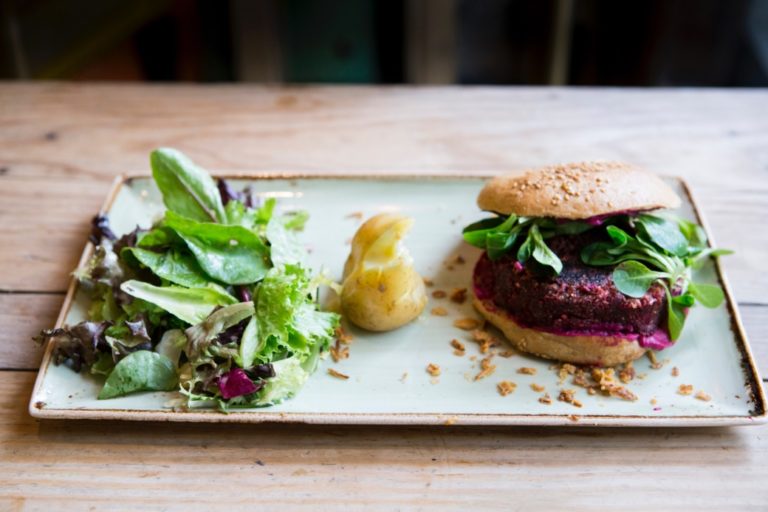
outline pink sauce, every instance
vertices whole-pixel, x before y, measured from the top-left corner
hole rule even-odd
[[[614,212],[598,215],[581,220],[589,225],[596,226],[600,226],[608,219],[615,216],[622,215],[634,216],[649,210],[623,210]],[[572,219],[558,219],[558,222],[572,222]]]

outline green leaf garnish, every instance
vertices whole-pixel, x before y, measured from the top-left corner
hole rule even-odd
[[[666,274],[654,271],[637,261],[630,260],[621,263],[613,270],[613,281],[618,290],[624,294],[631,297],[640,298],[644,296],[655,280],[666,277]]]
[[[719,306],[724,300],[724,293],[721,287],[716,285],[700,283],[689,283],[688,290],[693,297],[704,306],[708,308],[713,308]]]
[[[203,222],[226,222],[226,216],[219,192],[215,182],[207,172],[195,164],[181,152],[170,148],[161,148],[151,152],[150,161],[154,179],[163,196],[163,200],[168,210],[188,218]]]
[[[119,362],[111,372],[98,396],[98,399],[108,399],[122,396],[139,391],[170,391],[176,388],[178,380],[174,364],[166,357],[160,354],[146,350],[139,350],[128,355]]]

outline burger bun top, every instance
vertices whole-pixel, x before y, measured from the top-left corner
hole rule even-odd
[[[481,209],[507,215],[562,218],[575,220],[622,212],[678,208],[681,203],[680,198],[669,186],[656,175],[628,164],[617,162],[583,162],[552,166],[510,174],[497,176],[488,182],[477,197],[477,204]]]

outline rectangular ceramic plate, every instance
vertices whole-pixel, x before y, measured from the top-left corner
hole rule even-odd
[[[298,422],[335,424],[598,425],[631,426],[699,426],[749,424],[765,421],[765,397],[735,305],[718,265],[711,261],[696,277],[707,282],[719,282],[726,288],[727,300],[719,309],[692,308],[682,339],[658,356],[665,366],[654,371],[645,357],[634,364],[638,375],[627,387],[640,398],[636,401],[586,394],[586,390],[559,380],[551,362],[520,354],[492,360],[497,368],[491,376],[475,381],[482,355],[467,333],[452,326],[456,318],[476,316],[469,301],[463,304],[432,298],[418,321],[392,332],[376,334],[349,329],[354,338],[348,359],[335,363],[328,357],[296,397],[274,407],[223,414],[214,410],[177,411],[171,408],[178,393],[144,393],[111,400],[96,400],[101,381],[50,363],[51,346],[47,347],[30,404],[31,415],[41,418],[111,419],[209,422]],[[351,239],[360,222],[358,211],[366,218],[379,212],[400,212],[416,219],[407,243],[418,271],[435,282],[430,291],[468,287],[479,251],[461,242],[461,227],[484,216],[473,202],[484,181],[480,178],[432,177],[306,177],[275,175],[232,180],[238,188],[249,184],[262,196],[277,197],[282,210],[305,209],[311,214],[303,235],[315,269],[324,266],[339,280]],[[139,226],[147,227],[164,212],[158,190],[148,177],[118,179],[103,208],[118,236]],[[57,324],[74,324],[82,319],[88,303],[73,281]],[[669,182],[685,201],[679,215],[703,223],[684,182],[671,178]],[[677,393],[681,383],[712,396],[710,402]],[[582,408],[557,400],[560,389],[573,388]],[[505,397],[497,393],[497,384],[504,379],[518,384],[516,390]],[[456,337],[468,347],[463,357],[454,355],[449,342]],[[539,402],[542,393],[532,390],[531,384],[543,385],[553,400],[550,406]],[[443,370],[438,378],[430,377],[425,368],[432,362]],[[326,372],[331,367],[349,376],[348,380],[335,379]],[[441,305],[449,316],[431,316],[430,310]],[[536,369],[535,376],[516,373],[522,366]],[[83,255],[84,262],[93,248],[89,244]],[[671,368],[678,367],[680,376],[673,377]],[[454,263],[459,254],[467,263]]]

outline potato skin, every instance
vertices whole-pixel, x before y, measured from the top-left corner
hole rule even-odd
[[[401,240],[412,224],[412,219],[392,214],[380,214],[370,219],[360,227],[352,242],[352,251],[345,265],[341,302],[343,314],[353,323],[363,328],[374,331],[386,331],[395,329],[412,321],[420,315],[427,302],[426,290],[421,276],[415,271],[410,257],[400,245]]]

